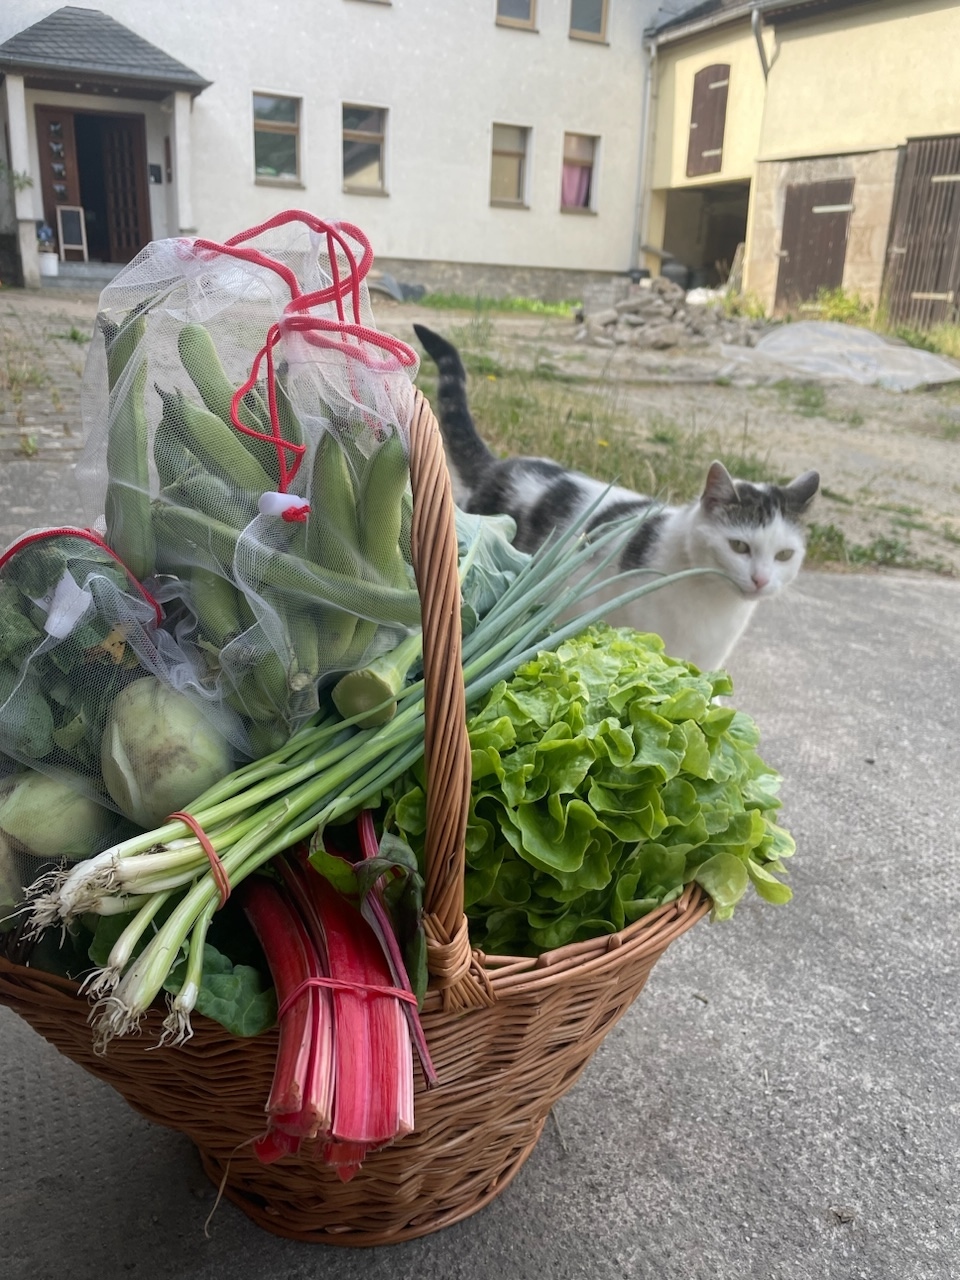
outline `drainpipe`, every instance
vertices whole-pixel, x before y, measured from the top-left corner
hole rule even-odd
[[[769,66],[762,37],[762,16],[759,7],[754,7],[751,12],[751,26],[758,50],[765,82],[767,81],[769,73]]]
[[[648,56],[645,68],[637,198],[636,203],[636,216],[633,240],[633,266],[639,266],[641,247],[646,238],[647,198],[647,173],[651,148],[653,82],[657,53],[657,42],[655,37],[646,45]]]

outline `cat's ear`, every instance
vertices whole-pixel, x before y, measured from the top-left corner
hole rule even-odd
[[[783,489],[787,510],[793,514],[802,514],[809,506],[819,489],[820,479],[818,472],[812,470],[802,474],[787,485]]]
[[[738,503],[738,496],[733,480],[724,465],[716,459],[709,467],[703,491],[700,500],[701,506],[708,512],[720,506]]]

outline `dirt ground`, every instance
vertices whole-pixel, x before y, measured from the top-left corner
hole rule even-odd
[[[658,420],[712,434],[730,446],[769,460],[771,475],[793,475],[814,467],[822,474],[822,491],[812,520],[841,531],[851,546],[887,539],[906,550],[899,562],[960,576],[960,365],[956,384],[902,394],[845,382],[790,381],[760,386],[732,385],[723,374],[728,361],[717,347],[655,353],[624,347],[601,349],[576,341],[573,319],[512,314],[484,319],[484,340],[495,359],[512,368],[531,369],[546,362],[559,373],[594,379],[605,394],[614,386],[618,404],[644,439]],[[82,371],[97,306],[96,293],[51,289],[37,293],[4,288],[0,293],[0,475],[16,479],[14,507],[9,497],[0,525],[4,534],[16,534],[18,518],[26,528],[37,506],[31,499],[32,478],[49,477],[51,463],[74,464],[84,437],[79,405]],[[450,336],[477,322],[471,314],[429,310],[412,303],[398,304],[378,294],[373,299],[378,327],[413,343],[412,323],[419,320]]]

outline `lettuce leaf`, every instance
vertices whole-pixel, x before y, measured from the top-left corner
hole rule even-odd
[[[706,673],[665,655],[659,637],[599,625],[524,664],[473,709],[468,723],[474,775],[467,835],[466,905],[473,943],[489,953],[528,954],[617,930],[679,896],[692,880],[702,885],[713,901],[713,920],[728,919],[751,885],[764,902],[785,903],[792,893],[779,877],[795,847],[789,834],[775,824],[780,778],[758,755],[759,731],[749,716],[716,701],[733,691],[725,672]],[[422,859],[425,806],[422,778],[415,770],[391,787],[388,819]]]

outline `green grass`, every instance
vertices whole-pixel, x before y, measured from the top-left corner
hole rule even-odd
[[[550,316],[569,316],[581,305],[579,300],[564,300],[556,302],[546,302],[540,299],[508,296],[500,298],[477,295],[438,292],[425,294],[416,304],[426,308],[441,310],[455,310],[487,312],[538,314]]]
[[[758,443],[763,433],[752,430],[748,415],[734,439],[692,414],[683,419],[652,410],[640,415],[628,404],[626,386],[602,375],[568,374],[541,354],[534,354],[531,368],[511,367],[511,350],[499,343],[494,355],[494,326],[488,313],[480,313],[450,333],[468,372],[468,399],[479,430],[492,450],[500,456],[537,456],[550,458],[567,467],[669,502],[687,502],[699,496],[709,463],[718,457],[733,475],[749,481],[787,483],[791,478]],[[951,566],[941,558],[920,556],[910,545],[910,531],[921,528],[918,509],[901,504],[889,509],[890,529],[865,542],[856,542],[834,523],[810,524],[808,560],[812,565],[883,566],[951,573]],[[785,382],[777,386],[785,406],[802,416],[826,416],[826,394],[818,384]],[[823,496],[848,510],[873,507],[868,491],[851,496],[825,488]],[[417,379],[428,398],[436,398],[436,369],[428,359]]]
[[[960,324],[941,323],[933,326],[927,331],[904,325],[898,326],[892,331],[894,335],[913,347],[949,357],[953,359],[960,359]]]
[[[656,413],[639,422],[628,412],[616,384],[574,375],[559,376],[536,363],[533,370],[507,369],[484,353],[460,347],[468,375],[468,395],[472,413],[488,445],[501,456],[546,456],[565,466],[671,502],[688,501],[700,493],[709,463],[718,457],[736,477],[754,480],[772,479],[770,459],[755,452],[746,422],[741,440],[732,448],[714,431],[701,427],[693,417],[686,424]],[[429,362],[421,371],[417,381],[429,399],[436,395],[436,371]]]
[[[840,563],[860,567],[887,567],[930,571],[952,576],[952,568],[943,558],[918,556],[905,538],[887,534],[877,535],[866,543],[853,542],[834,524],[810,523],[807,532],[807,564],[819,564]],[[927,527],[918,525],[912,527]]]
[[[45,370],[33,359],[33,354],[11,345],[0,349],[0,392],[9,392],[15,403],[19,403],[26,388],[42,386],[46,379]]]
[[[74,326],[71,326],[70,330],[65,333],[54,333],[50,334],[51,337],[70,341],[81,345],[90,341],[90,335]]]
[[[784,380],[773,384],[784,406],[801,416],[810,418],[824,416],[827,398],[825,390],[819,383],[803,381]]]

